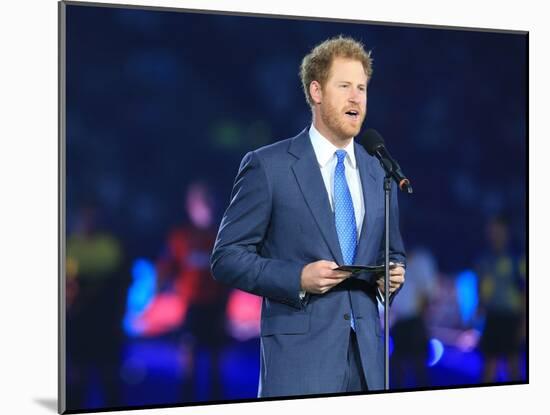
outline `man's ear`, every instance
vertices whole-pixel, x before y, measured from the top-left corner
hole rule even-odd
[[[309,91],[314,104],[320,104],[322,101],[322,89],[321,85],[317,80],[316,82],[315,80],[310,83],[309,87]]]

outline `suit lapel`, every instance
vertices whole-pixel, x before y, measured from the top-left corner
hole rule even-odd
[[[355,154],[360,176],[363,195],[363,199],[365,208],[365,215],[362,226],[358,243],[356,258],[365,258],[366,253],[368,233],[374,223],[375,218],[375,214],[370,207],[377,205],[375,198],[379,197],[380,193],[383,189],[378,187],[373,169],[372,162],[363,147],[355,143]],[[371,265],[369,264],[358,264],[361,265]]]
[[[288,151],[299,159],[292,165],[292,169],[307,205],[318,226],[325,241],[338,264],[343,264],[343,260],[341,250],[339,244],[332,210],[331,209],[326,189],[314,151],[309,138],[308,128],[292,140]]]

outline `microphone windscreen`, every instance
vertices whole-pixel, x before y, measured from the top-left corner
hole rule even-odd
[[[376,151],[379,147],[384,145],[384,140],[380,134],[376,130],[372,129],[367,129],[363,136],[362,143],[367,151],[370,155],[374,155]]]

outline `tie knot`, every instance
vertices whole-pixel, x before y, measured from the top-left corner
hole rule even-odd
[[[334,153],[336,154],[338,163],[343,163],[344,160],[347,154],[345,150],[338,150]]]

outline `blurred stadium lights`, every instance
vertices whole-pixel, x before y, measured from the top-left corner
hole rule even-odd
[[[472,352],[477,346],[479,342],[481,333],[475,329],[471,329],[463,332],[459,335],[456,341],[456,345],[458,349],[465,353]]]
[[[126,313],[123,320],[123,328],[126,334],[133,336],[141,335],[142,329],[137,323],[139,317],[147,308],[154,298],[156,282],[156,273],[154,265],[148,260],[139,258],[134,261],[132,268],[132,276],[133,280],[128,290]]]
[[[228,331],[232,337],[240,341],[244,341],[260,336],[261,297],[237,289],[233,289],[230,294],[226,310]]]
[[[439,362],[443,355],[445,350],[443,343],[439,340],[435,338],[431,338],[429,342],[429,356],[427,364],[429,367],[433,367]]]
[[[457,300],[460,312],[460,315],[463,323],[467,325],[471,322],[475,314],[478,304],[478,291],[477,287],[478,283],[478,278],[475,272],[471,270],[464,270],[457,275],[456,282],[456,286]]]
[[[168,291],[157,294],[143,312],[137,316],[134,322],[134,327],[138,328],[142,337],[151,337],[163,335],[175,330],[181,327],[184,321],[189,304],[185,301],[176,293]]]

